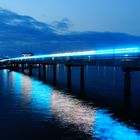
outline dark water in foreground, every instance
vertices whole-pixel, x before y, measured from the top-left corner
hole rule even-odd
[[[120,122],[106,109],[95,107],[93,103],[90,103],[79,99],[73,95],[60,90],[58,90],[40,81],[17,72],[11,72],[4,70],[0,72],[0,127],[0,140],[35,140],[33,139],[42,140],[46,139],[53,140],[78,140],[94,139],[101,140],[99,139],[116,140],[140,140],[140,131],[135,128],[131,126],[126,125],[126,123]]]

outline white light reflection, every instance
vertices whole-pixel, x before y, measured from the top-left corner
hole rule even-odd
[[[24,100],[24,104],[26,104],[30,103],[31,99],[32,84],[32,79],[29,77],[25,75],[22,75],[21,80],[21,91],[22,97]]]
[[[58,92],[59,91],[53,91],[50,108],[53,115],[65,126],[66,126],[69,124],[71,124],[75,126],[79,129],[79,131],[86,133],[84,134],[88,134],[92,135],[93,139],[97,138],[98,139],[117,140],[136,140],[140,139],[140,133],[136,130],[135,129],[120,122],[112,118],[111,115],[103,110],[95,108],[93,108],[90,106],[85,104],[81,101],[77,99],[71,97]]]
[[[72,98],[67,95],[62,94],[57,91],[53,91],[51,102],[51,110],[52,114],[56,116],[56,118],[60,120],[64,125],[64,126],[70,124],[74,125],[75,126],[80,130],[78,131],[85,132],[87,134],[91,134],[91,129],[92,125],[94,122],[94,118],[95,110],[88,106],[84,105],[80,100]]]
[[[8,87],[7,83],[8,85],[8,70],[5,69],[1,72],[3,73],[3,77],[1,77],[1,79],[4,83],[5,88],[7,85]]]

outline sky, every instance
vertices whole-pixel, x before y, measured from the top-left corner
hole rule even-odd
[[[127,33],[140,36],[140,0],[0,0],[0,7],[6,9],[13,11],[19,14],[31,16],[40,21],[51,24],[55,21],[60,21],[64,19],[67,19],[71,24],[72,25],[70,30],[73,31],[88,31],[109,32],[120,32]]]

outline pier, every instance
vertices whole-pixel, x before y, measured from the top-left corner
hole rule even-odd
[[[84,72],[85,74],[85,66],[99,66],[116,67],[120,67],[124,73],[124,97],[127,104],[129,104],[131,99],[131,72],[134,71],[140,71],[140,63],[139,52],[139,48],[126,48],[124,49],[106,50],[78,52],[68,53],[61,53],[55,54],[43,55],[27,57],[20,57],[3,60],[0,61],[0,68],[3,69],[7,69],[24,72],[27,68],[29,72],[30,77],[31,75],[32,77],[32,72],[34,68],[38,68],[38,76],[40,80],[42,74],[43,80],[47,80],[46,73],[46,66],[52,65],[53,67],[53,83],[56,87],[57,83],[57,65],[63,64],[66,67],[67,71],[67,87],[70,91],[72,87],[72,77],[71,79],[72,71],[72,67],[80,67],[80,74],[79,72],[80,78],[80,89],[81,93],[84,93],[85,89],[85,83],[84,81],[85,77]]]

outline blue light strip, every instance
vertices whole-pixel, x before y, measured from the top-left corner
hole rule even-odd
[[[107,55],[111,56],[110,55],[116,56],[120,55],[125,56],[134,55],[140,53],[140,51],[139,47],[133,47],[129,48],[124,48],[114,49],[98,50],[87,51],[75,52],[58,53],[54,54],[40,55],[36,56],[24,57],[20,57],[8,59],[1,60],[0,62],[4,62],[8,60],[18,60],[33,59],[49,58],[62,57],[66,57],[81,56],[109,56]]]
[[[137,47],[135,48],[127,48],[119,49],[115,49],[115,54],[128,53],[135,53],[139,52],[139,48]]]

